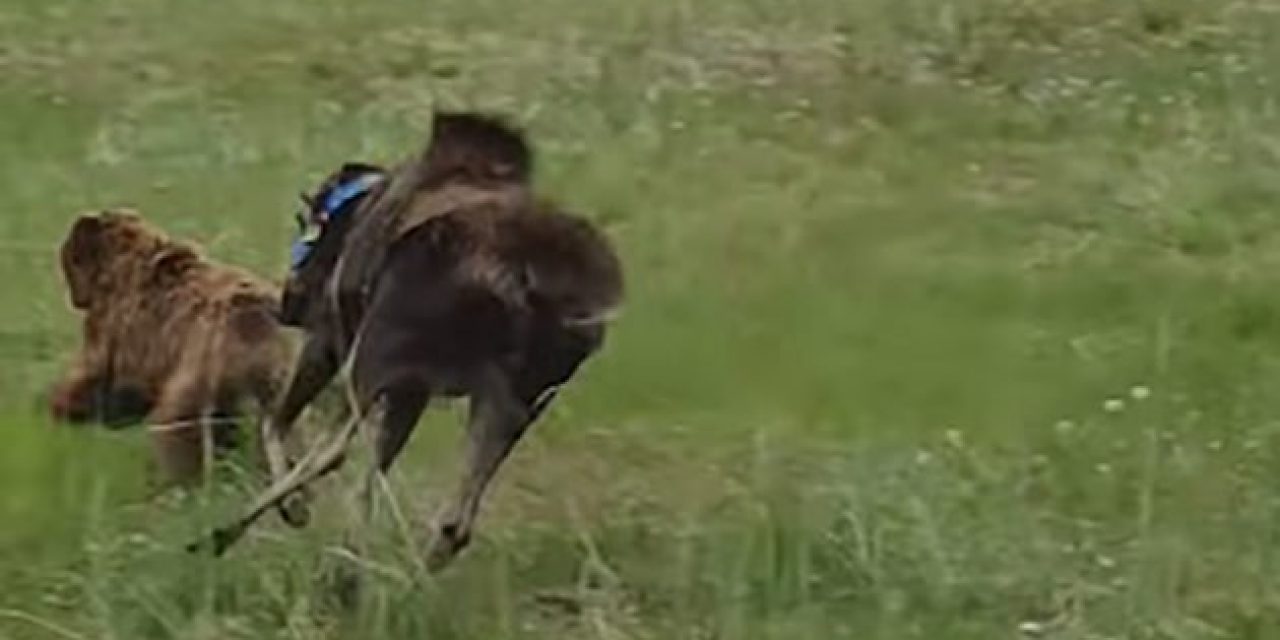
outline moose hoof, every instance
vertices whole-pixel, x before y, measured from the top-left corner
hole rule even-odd
[[[310,522],[309,496],[305,491],[299,490],[289,495],[280,502],[277,509],[283,521],[292,527],[299,528],[306,526]]]
[[[202,554],[206,553],[215,557],[221,557],[240,536],[239,530],[232,528],[220,528],[214,530],[207,536],[186,545],[185,549],[188,553],[197,554]]]
[[[328,593],[342,609],[352,609],[358,604],[361,588],[361,577],[355,567],[344,564],[338,564],[327,569],[324,576]]]
[[[433,573],[443,570],[467,547],[470,541],[470,533],[462,531],[455,525],[450,524],[441,526],[439,531],[430,548],[427,557],[427,569]]]

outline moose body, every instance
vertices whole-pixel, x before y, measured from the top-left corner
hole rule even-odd
[[[305,327],[308,337],[291,383],[264,429],[265,446],[275,482],[235,524],[215,532],[215,551],[225,550],[260,514],[277,505],[287,522],[298,525],[307,520],[302,486],[340,466],[348,444],[364,423],[371,430],[372,462],[362,493],[371,510],[373,482],[392,465],[432,397],[464,397],[469,400],[468,451],[458,489],[439,517],[428,565],[439,569],[467,545],[484,491],[505,457],[580,365],[602,345],[609,319],[621,303],[623,286],[619,262],[608,241],[590,224],[533,195],[529,184],[531,157],[522,135],[496,119],[472,114],[437,114],[427,151],[389,173],[371,165],[344,165],[307,200],[314,239],[304,239],[282,298],[282,320]],[[283,442],[299,413],[336,374],[348,362],[352,418],[324,449],[290,468]]]

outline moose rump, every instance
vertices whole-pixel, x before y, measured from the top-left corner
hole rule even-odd
[[[434,393],[463,396],[486,367],[497,366],[515,382],[515,394],[531,404],[538,394],[571,378],[581,360],[601,346],[604,325],[617,303],[614,286],[596,281],[613,270],[612,255],[592,228],[556,211],[492,211],[461,217],[446,216],[428,219],[396,240],[389,249],[382,277],[374,287],[355,351],[353,379],[372,386],[359,392],[374,394],[405,376],[431,382]]]

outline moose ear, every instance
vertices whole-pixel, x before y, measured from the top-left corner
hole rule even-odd
[[[350,161],[342,164],[337,174],[345,178],[368,174],[382,174],[386,173],[386,169],[381,166],[365,162],[355,161]]]

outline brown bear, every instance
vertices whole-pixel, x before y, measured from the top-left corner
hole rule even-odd
[[[171,239],[127,209],[78,216],[61,247],[60,259],[72,306],[83,314],[82,344],[65,376],[54,388],[50,402],[53,418],[65,422],[105,421],[117,423],[141,416],[147,422],[161,478],[165,483],[187,484],[202,477],[206,441],[225,447],[232,443],[235,432],[233,417],[242,415],[247,400],[260,412],[267,411],[287,377],[294,353],[292,343],[276,319],[279,288],[242,270],[203,259],[192,246]]]

